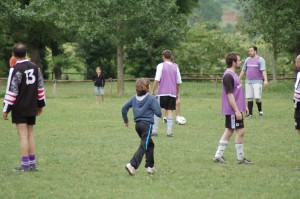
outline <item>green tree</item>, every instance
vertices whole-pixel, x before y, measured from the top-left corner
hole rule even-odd
[[[261,35],[264,40],[271,45],[271,49],[273,53],[272,70],[273,80],[276,80],[276,74],[277,60],[279,55],[281,51],[293,50],[295,53],[300,51],[300,46],[298,40],[296,40],[300,38],[300,33],[298,29],[300,22],[299,14],[300,9],[300,5],[298,0],[288,0],[284,1],[276,0],[272,1],[264,0],[239,0],[243,8],[245,20],[249,23],[242,28],[251,35],[259,36]]]
[[[202,71],[213,72],[222,72],[224,69],[224,63],[221,62],[226,54],[231,51],[243,52],[242,48],[239,44],[241,39],[238,35],[228,34],[223,33],[218,25],[214,23],[196,23],[188,32],[185,41],[182,41],[175,51],[175,61],[179,64],[181,72],[198,72]]]

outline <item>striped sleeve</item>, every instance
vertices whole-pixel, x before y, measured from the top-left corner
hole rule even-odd
[[[46,104],[45,91],[43,81],[43,77],[41,72],[39,68],[38,71],[38,97],[37,95],[38,101],[38,107],[40,108],[45,106]]]
[[[8,79],[6,93],[4,99],[4,103],[3,112],[10,112],[15,102],[19,92],[19,85],[21,84],[22,76],[20,72],[16,72],[15,74],[13,67],[12,69],[11,67]]]

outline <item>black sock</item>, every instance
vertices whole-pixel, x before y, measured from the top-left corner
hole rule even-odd
[[[256,102],[258,109],[259,112],[263,111],[262,110],[262,102]]]
[[[253,103],[253,101],[248,101],[248,105],[249,115],[252,115]]]

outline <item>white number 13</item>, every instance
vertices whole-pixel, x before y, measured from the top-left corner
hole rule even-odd
[[[30,69],[25,71],[26,77],[26,83],[27,85],[32,84],[35,82],[36,78],[33,74],[34,70],[35,69]]]

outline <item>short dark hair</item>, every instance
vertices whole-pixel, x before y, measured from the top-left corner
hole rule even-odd
[[[254,49],[253,50],[257,52],[257,48],[258,47],[254,46],[249,47]]]
[[[237,56],[239,56],[239,54],[235,52],[231,52],[229,53],[225,56],[225,60],[226,62],[227,68],[230,68],[231,67],[233,62],[237,62]]]
[[[142,96],[148,93],[149,89],[150,82],[148,78],[140,78],[136,80],[136,92],[138,96]]]
[[[162,53],[162,54],[166,59],[170,59],[172,55],[170,50],[164,50]]]
[[[15,57],[22,58],[26,57],[27,50],[25,45],[22,43],[18,43],[14,45],[12,49],[13,53]]]

